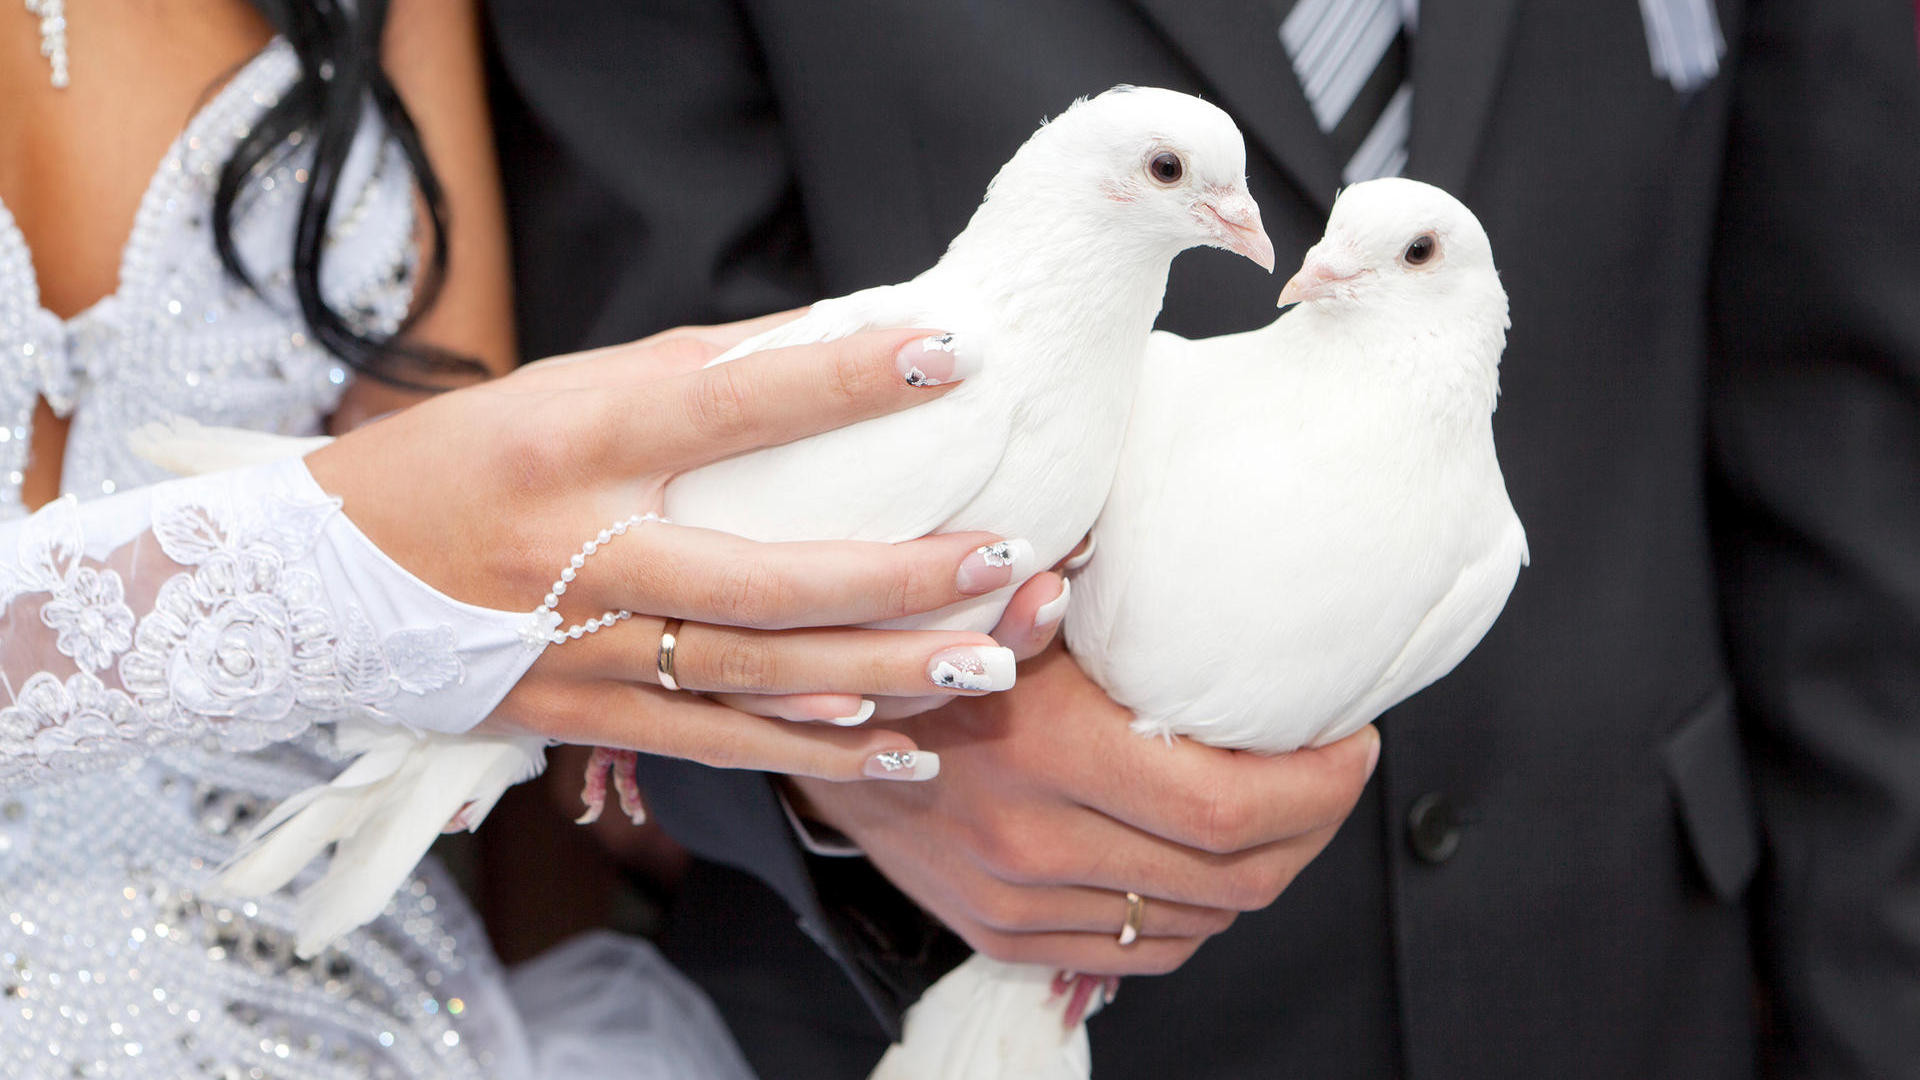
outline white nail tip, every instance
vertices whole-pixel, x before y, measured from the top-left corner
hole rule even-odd
[[[864,723],[874,715],[876,708],[876,702],[870,699],[863,699],[857,712],[848,716],[832,718],[828,722],[837,726],[848,727],[857,726]]]
[[[1061,591],[1058,596],[1036,610],[1034,618],[1034,626],[1036,630],[1043,630],[1059,622],[1064,616],[1069,608],[1071,592],[1071,582],[1063,579]]]
[[[1094,555],[1096,546],[1094,540],[1090,536],[1084,549],[1067,560],[1062,565],[1063,571],[1075,571],[1081,569],[1090,562]]]

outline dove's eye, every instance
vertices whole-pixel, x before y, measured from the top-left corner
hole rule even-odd
[[[1178,154],[1168,151],[1163,151],[1152,158],[1149,163],[1148,170],[1153,179],[1160,183],[1170,185],[1178,182],[1185,173],[1184,163]]]
[[[1428,262],[1434,254],[1437,246],[1434,237],[1430,234],[1422,234],[1410,243],[1403,254],[1404,261],[1410,265],[1419,265]]]

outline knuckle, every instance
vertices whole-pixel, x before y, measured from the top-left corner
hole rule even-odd
[[[1031,885],[1044,883],[1053,876],[1054,868],[1050,845],[1028,830],[1009,821],[1002,821],[982,831],[978,843],[980,857],[996,878],[1012,884]]]
[[[973,899],[975,917],[986,926],[997,931],[1020,932],[1032,929],[1036,921],[1036,912],[1022,889],[1002,887],[984,889]]]
[[[1268,861],[1256,861],[1233,869],[1228,875],[1226,883],[1227,907],[1243,912],[1251,912],[1266,908],[1276,900],[1290,882],[1292,875],[1283,868]]]
[[[503,487],[503,497],[514,498],[543,495],[555,489],[563,475],[570,471],[564,464],[576,455],[575,432],[564,428],[557,430],[550,425],[519,424],[503,426],[492,440],[495,456],[490,474]]]
[[[889,584],[887,600],[888,617],[898,617],[917,613],[925,608],[924,600],[935,595],[937,576],[930,567],[917,563],[907,563]]]
[[[838,348],[834,352],[826,384],[836,404],[859,410],[872,396],[880,384],[875,376],[876,366],[869,350]]]
[[[792,600],[790,584],[778,573],[762,563],[751,559],[739,559],[728,564],[721,571],[716,582],[714,601],[716,611],[723,613],[727,621],[746,626],[766,627],[774,623],[781,613],[789,609]]]
[[[1195,793],[1190,809],[1197,846],[1213,854],[1231,854],[1247,847],[1254,820],[1254,811],[1250,801],[1223,787],[1214,786]]]
[[[751,425],[750,396],[746,376],[740,368],[730,363],[704,370],[692,382],[685,399],[690,419],[695,428],[718,439],[731,440],[747,434]]]
[[[715,643],[709,663],[716,685],[730,689],[753,690],[767,688],[772,680],[774,664],[771,652],[764,641],[748,635],[728,634]]]

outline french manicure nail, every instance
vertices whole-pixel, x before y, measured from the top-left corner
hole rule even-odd
[[[1378,763],[1381,751],[1381,737],[1376,733],[1373,738],[1369,753],[1366,775],[1369,780],[1375,771]]]
[[[853,714],[841,717],[829,718],[828,722],[837,726],[848,727],[857,726],[864,723],[874,715],[876,704],[872,699],[862,699],[859,709]]]
[[[1030,564],[1036,556],[1031,543],[1023,539],[1010,539],[983,546],[970,553],[960,566],[956,574],[956,589],[964,595],[977,595],[1010,585],[1024,562]]]
[[[959,347],[956,336],[950,333],[909,342],[896,355],[896,369],[908,385],[926,387],[937,386],[958,381],[977,374],[981,366],[977,357]]]
[[[930,681],[943,688],[973,691],[999,691],[1011,688],[1015,682],[1016,657],[1011,649],[1002,647],[963,646],[942,650],[929,661],[928,674]]]
[[[1060,565],[1063,571],[1074,571],[1080,569],[1089,563],[1094,555],[1096,546],[1093,538],[1089,535],[1083,548]]]
[[[879,752],[868,758],[863,767],[863,774],[870,778],[900,781],[929,781],[938,775],[940,768],[940,758],[935,752],[895,750]]]
[[[1060,621],[1069,608],[1071,585],[1069,580],[1063,578],[1061,583],[1062,587],[1057,597],[1038,608],[1035,613],[1033,626],[1036,632],[1044,632]]]

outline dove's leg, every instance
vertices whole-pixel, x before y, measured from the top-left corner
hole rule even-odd
[[[1052,985],[1052,998],[1068,997],[1062,1025],[1070,1030],[1076,1027],[1093,1011],[1098,1011],[1094,996],[1097,992],[1100,996],[1099,1004],[1109,1004],[1115,999],[1120,979],[1116,976],[1097,976],[1061,971],[1055,975]]]
[[[646,817],[639,793],[635,771],[638,756],[635,751],[595,746],[586,766],[581,797],[586,809],[575,823],[592,825],[603,813],[610,776],[616,789],[621,809],[637,824],[644,823]]]

